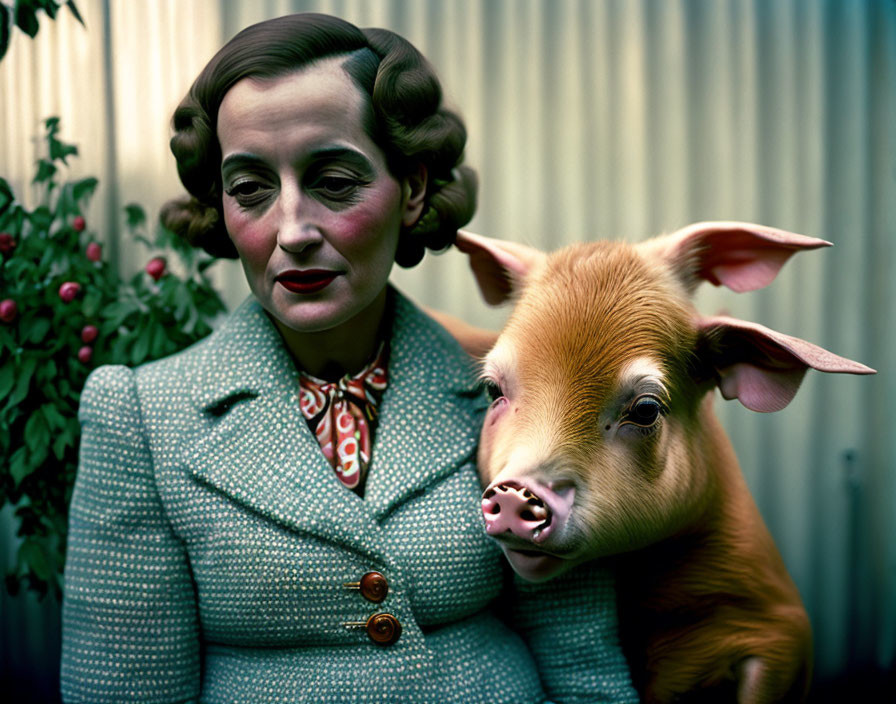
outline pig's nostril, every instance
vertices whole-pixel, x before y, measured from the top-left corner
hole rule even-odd
[[[482,499],[482,510],[486,523],[487,532],[494,537],[506,533],[511,533],[518,537],[538,544],[544,541],[552,529],[553,519],[553,511],[545,501],[531,490],[514,481],[492,486],[485,490]]]
[[[547,519],[550,515],[550,513],[542,502],[537,499],[530,499],[527,504],[519,513],[520,518],[526,521],[541,521]]]

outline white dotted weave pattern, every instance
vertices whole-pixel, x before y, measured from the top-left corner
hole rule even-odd
[[[545,585],[521,585],[512,579],[497,547],[485,536],[474,455],[486,402],[467,358],[447,333],[396,291],[390,290],[392,329],[389,386],[383,397],[364,497],[342,487],[300,413],[297,372],[277,332],[257,302],[250,298],[210,337],[177,355],[134,369],[118,366],[95,369],[83,391],[81,459],[72,503],[63,610],[62,690],[65,702],[433,702],[637,702],[617,640],[613,575],[592,564]],[[374,644],[363,629],[344,626],[381,612],[395,615],[403,629],[398,641],[388,646]],[[346,586],[370,571],[382,572],[390,587],[384,602],[373,603]]]

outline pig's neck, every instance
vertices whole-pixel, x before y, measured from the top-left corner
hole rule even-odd
[[[793,601],[796,590],[754,502],[742,474],[731,444],[708,404],[701,425],[705,433],[694,441],[700,443],[700,452],[694,454],[707,464],[700,469],[711,479],[704,486],[705,500],[700,502],[701,510],[674,536],[623,558],[623,580],[635,580],[630,586],[639,592],[641,605],[653,610],[665,612],[678,607],[701,611],[714,608],[718,603],[743,598],[765,602],[772,595],[779,601]]]

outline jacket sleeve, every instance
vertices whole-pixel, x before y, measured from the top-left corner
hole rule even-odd
[[[630,672],[619,642],[614,572],[596,562],[590,562],[580,566],[545,583],[533,584],[513,575],[514,597],[510,613],[515,628],[526,640],[536,661],[544,689],[549,699],[558,704],[582,704],[595,702],[638,703],[639,697],[631,682]]]
[[[199,634],[195,594],[185,550],[166,520],[154,480],[153,463],[145,435],[133,371],[120,365],[97,368],[89,377],[82,394],[79,413],[82,429],[79,466],[70,509],[69,535],[64,578],[61,686],[65,702],[182,702],[198,698],[200,686]]]

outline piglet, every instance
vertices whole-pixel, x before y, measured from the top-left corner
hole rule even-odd
[[[742,292],[768,285],[792,253],[830,245],[824,241],[758,225],[722,222],[698,224],[639,244],[600,242],[572,246],[548,255],[521,245],[460,232],[456,246],[467,255],[487,302],[517,301],[506,325],[484,360],[483,377],[493,399],[481,435],[479,466],[485,488],[482,505],[487,532],[498,541],[511,565],[525,580],[545,581],[584,561],[617,556],[621,634],[635,682],[645,702],[704,701],[749,704],[804,700],[811,674],[812,650],[810,624],[797,590],[746,486],[732,447],[713,411],[714,389],[757,412],[780,411],[793,398],[808,367],[832,373],[871,374],[874,370],[794,337],[730,317],[699,315],[690,298],[701,280]],[[473,353],[490,347],[488,335],[447,322]]]

